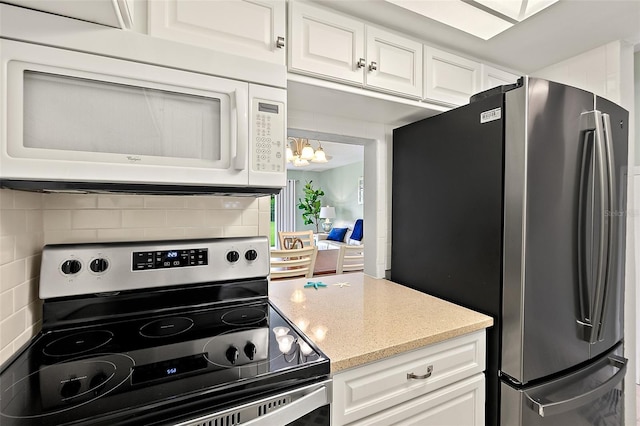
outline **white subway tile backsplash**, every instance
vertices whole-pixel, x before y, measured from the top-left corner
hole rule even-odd
[[[219,238],[224,236],[224,228],[220,227],[212,227],[210,228],[185,228],[185,238]]]
[[[238,226],[242,225],[242,218],[241,211],[235,210],[210,210],[205,213],[205,226],[210,227],[221,226],[225,227],[230,226]]]
[[[4,347],[5,345],[10,343],[26,330],[26,309],[21,309],[11,315],[0,323],[0,347]]]
[[[43,210],[43,226],[45,231],[61,229],[71,229],[71,210]]]
[[[4,346],[0,346],[0,364],[1,364],[8,360],[13,353],[14,353],[13,345],[14,344],[10,343],[8,345]]]
[[[174,227],[201,227],[205,226],[205,210],[189,210],[183,209],[181,210],[171,210],[167,211],[167,225]]]
[[[270,211],[259,211],[259,216],[258,231],[259,235],[264,235],[269,236],[271,231],[270,220],[270,215],[271,217]]]
[[[13,290],[8,290],[0,293],[0,322],[7,318],[14,313],[15,309],[14,308],[14,303]]]
[[[115,228],[113,229],[97,229],[97,241],[104,242],[129,241],[144,240],[144,229]]]
[[[259,225],[259,214],[258,210],[245,210],[243,211],[242,212],[242,225],[246,226],[249,225],[255,226]]]
[[[262,211],[270,211],[271,201],[271,196],[262,196],[264,197],[259,197],[257,200],[259,205],[258,206],[259,210]]]
[[[122,215],[120,211],[114,210],[75,210],[71,212],[71,227],[75,229],[91,229],[114,228],[120,227],[122,222]]]
[[[15,247],[16,259],[23,259],[37,254],[41,252],[42,246],[43,237],[43,233],[31,233],[15,236]]]
[[[43,204],[42,199],[43,194],[34,192],[20,191],[14,191],[14,208],[27,210],[32,209],[42,209]]]
[[[0,266],[0,293],[16,287],[25,281],[25,274],[26,270],[25,265],[25,259],[20,259],[13,262]]]
[[[41,328],[42,303],[38,296],[38,281],[42,246],[46,244],[173,239],[178,238],[211,238],[241,236],[266,235],[270,232],[270,197],[259,198],[212,196],[152,196],[99,194],[48,194],[26,193],[9,190],[0,190],[0,333],[0,362],[5,360],[35,333]]]
[[[5,210],[13,209],[14,207],[14,193],[18,191],[14,191],[6,189],[0,189],[0,209]]]
[[[183,209],[186,203],[184,197],[178,196],[144,196],[144,207],[150,209]]]
[[[93,242],[97,241],[97,230],[93,229],[79,230],[64,229],[66,230],[58,230],[46,231],[44,235],[44,244],[52,244],[75,243]]]
[[[93,209],[97,207],[97,195],[87,194],[58,194],[52,193],[43,195],[43,207],[45,210],[50,209]]]
[[[178,239],[181,239],[185,237],[185,233],[184,228],[161,227],[163,228],[144,228],[144,239],[147,240]]]
[[[224,233],[224,237],[228,237],[255,236],[258,235],[258,226],[230,226],[225,228]]]
[[[0,238],[0,265],[3,265],[7,263],[11,262],[15,260],[15,244],[16,236],[4,236]]]
[[[18,310],[25,307],[31,303],[34,302],[38,295],[38,290],[36,287],[36,282],[38,282],[34,279],[25,282],[15,287],[13,291],[14,303],[14,310]]]
[[[44,231],[44,227],[43,216],[44,215],[43,210],[30,210],[26,211],[27,229],[27,233],[40,234]]]
[[[19,235],[23,234],[27,232],[26,221],[26,215],[24,211],[20,210],[13,210],[0,209],[0,236],[11,235]]]
[[[225,198],[221,197],[192,196],[186,196],[185,201],[186,209],[190,210],[197,209],[209,210],[216,209],[222,209]]]
[[[122,210],[122,227],[127,228],[165,227],[166,225],[166,212],[163,210]]]
[[[25,275],[26,279],[31,279],[38,278],[40,271],[40,266],[42,256],[40,252],[36,255],[32,256],[26,258],[25,261],[26,265],[25,266]]]
[[[100,194],[97,199],[98,205],[96,206],[100,209],[130,209],[135,208],[135,209],[144,207],[144,198],[140,196],[134,195],[122,195]]]

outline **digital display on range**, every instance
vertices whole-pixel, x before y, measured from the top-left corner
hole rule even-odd
[[[192,372],[207,368],[208,364],[205,353],[179,358],[143,365],[133,367],[131,379],[132,384],[138,384],[156,380],[159,380]]]
[[[208,249],[177,249],[175,250],[154,251],[142,252],[134,252],[132,260],[132,270],[160,269],[181,267],[194,266],[202,266],[208,264]]]

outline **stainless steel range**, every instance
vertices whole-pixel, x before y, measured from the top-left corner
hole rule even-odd
[[[39,294],[43,301],[43,330],[1,367],[0,378],[0,422],[3,426],[18,425],[240,425],[329,424],[329,359],[268,301],[269,247],[266,237],[46,246],[43,251]]]

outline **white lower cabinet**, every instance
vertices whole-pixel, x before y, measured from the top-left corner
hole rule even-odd
[[[485,381],[484,374],[480,373],[468,379],[457,382],[440,390],[432,392],[395,407],[350,424],[349,426],[413,425],[418,426],[479,426],[484,425],[485,413]]]
[[[415,424],[424,425],[482,425],[484,421],[484,377],[486,344],[483,330],[438,343],[338,373],[333,376],[332,424],[337,426],[350,424],[365,425]]]

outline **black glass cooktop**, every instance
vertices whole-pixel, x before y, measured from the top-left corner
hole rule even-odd
[[[121,424],[171,424],[171,418],[217,407],[221,408],[272,391],[329,375],[329,361],[310,341],[298,334],[290,323],[266,301],[202,309],[192,309],[165,315],[144,316],[57,331],[44,332],[37,336],[27,348],[9,363],[0,374],[0,423],[4,426],[14,425]]]

